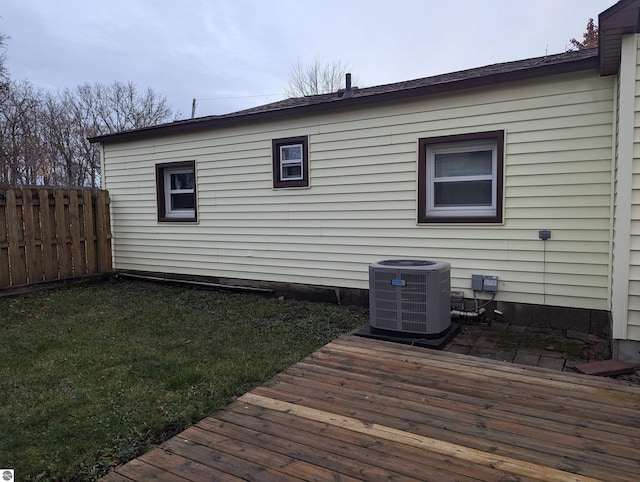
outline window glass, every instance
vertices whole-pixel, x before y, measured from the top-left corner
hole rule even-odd
[[[171,190],[194,189],[194,172],[182,172],[180,173],[170,173],[171,183]]]
[[[183,193],[181,194],[171,194],[171,211],[179,209],[186,209],[193,210],[195,204],[194,193]]]
[[[467,206],[492,206],[492,180],[484,181],[439,182],[434,183],[434,207]]]
[[[281,147],[281,161],[288,161],[293,160],[298,161],[302,161],[302,145],[292,145],[290,146],[285,146]]]
[[[481,151],[440,153],[435,153],[435,178],[446,177],[465,176],[492,175],[493,158],[493,154],[491,150],[485,150]]]
[[[297,163],[295,164],[288,164],[282,166],[282,180],[291,179],[302,179],[302,163]]]

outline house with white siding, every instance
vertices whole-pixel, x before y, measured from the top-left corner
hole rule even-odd
[[[614,339],[614,355],[622,360],[640,360],[640,0],[622,0],[599,15],[599,48],[504,63],[405,82],[359,89],[350,85],[336,93],[290,99],[224,115],[197,118],[92,138],[101,145],[103,182],[111,197],[114,268],[123,273],[289,291],[327,293],[343,301],[362,300],[368,286],[368,266],[378,260],[400,258],[443,260],[451,263],[451,287],[471,296],[471,274],[489,274],[498,276],[497,306],[505,317],[538,318],[560,328],[577,329],[604,323]]]

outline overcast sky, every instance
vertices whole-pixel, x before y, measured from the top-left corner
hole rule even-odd
[[[7,66],[13,79],[25,79],[44,90],[71,88],[84,83],[134,82],[141,90],[149,87],[167,98],[171,107],[190,117],[192,98],[198,99],[197,116],[220,114],[279,100],[287,85],[292,63],[311,61],[316,55],[325,60],[338,60],[349,64],[359,86],[377,85],[565,51],[572,37],[581,40],[588,20],[614,4],[613,0],[0,0],[0,33],[11,36],[7,43]]]

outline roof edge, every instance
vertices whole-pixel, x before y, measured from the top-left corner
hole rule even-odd
[[[300,99],[306,101],[300,104],[284,105],[271,109],[267,107],[282,104],[287,101],[270,104],[229,114],[190,119],[133,130],[88,138],[91,143],[99,143],[125,142],[153,137],[160,134],[167,135],[195,132],[221,126],[231,126],[249,122],[264,122],[294,116],[341,110],[382,103],[493,85],[509,82],[589,70],[597,70],[599,66],[598,49],[591,49],[492,65],[411,81],[360,89],[357,94],[344,99],[335,94],[314,96]]]

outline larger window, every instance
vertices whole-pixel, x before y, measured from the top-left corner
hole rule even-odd
[[[478,222],[497,223],[502,222],[504,131],[492,131],[488,132],[419,139],[418,192],[418,222]]]
[[[192,222],[197,221],[195,161],[190,161],[180,162],[157,164],[156,169],[157,202],[158,212],[158,222]]]
[[[308,170],[308,140],[307,136],[279,139],[273,139],[272,144],[273,170],[273,184],[274,188],[300,187],[305,187],[309,186]]]

